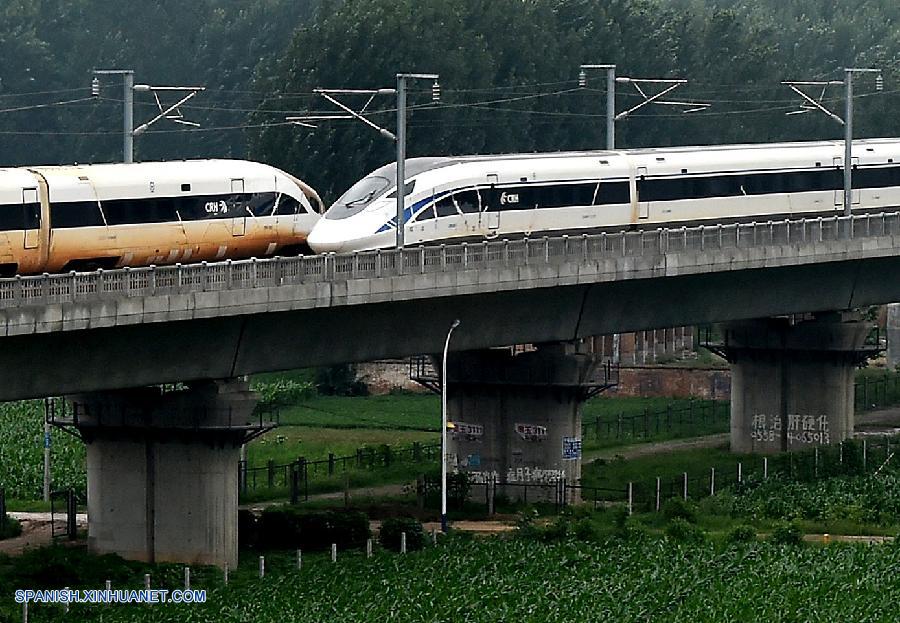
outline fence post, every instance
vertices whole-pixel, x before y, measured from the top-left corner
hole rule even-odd
[[[302,571],[302,551],[301,549],[297,549],[296,554],[297,569]]]
[[[267,485],[270,489],[274,487],[275,463],[273,459],[269,459],[267,462]]]
[[[737,466],[737,481],[739,484],[742,483],[742,463],[738,461]]]
[[[629,481],[627,490],[628,496],[628,515],[631,515],[633,512],[633,482]]]
[[[151,577],[149,573],[145,573],[144,576],[144,586],[145,590],[149,590],[151,586]]]
[[[332,543],[331,548],[331,559],[332,563],[336,563],[337,559],[337,547],[336,543]]]
[[[334,453],[328,453],[328,475],[330,476],[334,474],[335,468],[335,458]]]
[[[229,581],[229,568],[227,562],[226,562],[223,569],[223,581],[225,585],[228,585]]]
[[[763,457],[764,476],[764,480],[767,480],[768,476],[768,459],[767,457]]]
[[[299,497],[300,465],[299,460],[291,465],[290,494],[290,505],[296,505],[299,501]]]
[[[819,450],[817,445],[814,449],[814,477],[818,479],[819,472],[818,474],[819,458]]]
[[[710,496],[714,496],[715,494],[715,467],[711,467],[710,484]]]
[[[657,476],[656,481],[656,491],[655,508],[658,513],[661,507],[661,478]]]
[[[600,427],[601,419],[598,415],[595,421],[595,439],[599,440],[600,436]]]
[[[683,497],[686,502],[688,499],[688,476],[687,472],[683,472]]]
[[[407,550],[407,538],[406,533],[405,531],[401,532],[400,552],[401,554],[405,554]]]
[[[76,516],[77,508],[75,490],[71,487],[67,492],[66,502],[67,504],[67,517],[66,521],[67,529],[67,536],[68,540],[73,541],[77,539],[77,529]]]
[[[261,554],[259,557],[259,579],[263,579],[265,575],[265,557]]]
[[[363,449],[361,448],[357,448],[356,453],[356,465],[357,469],[362,467],[363,458]]]
[[[28,602],[26,601],[24,602],[23,603],[23,623],[28,623]]]
[[[184,570],[184,590],[190,590],[190,567],[185,565]]]
[[[421,447],[421,442],[413,442],[413,457],[415,462],[421,462],[422,458]]]
[[[371,558],[373,554],[373,542],[371,538],[368,538],[366,544],[366,556],[367,558]]]
[[[863,437],[862,449],[863,471],[864,474],[867,470],[867,440]]]
[[[488,478],[486,485],[487,491],[488,513],[489,517],[493,516],[495,511],[494,507],[495,501],[495,486],[496,484],[494,478]]]

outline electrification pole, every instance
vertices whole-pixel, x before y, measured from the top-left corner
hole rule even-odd
[[[587,87],[587,70],[600,69],[606,70],[606,149],[615,150],[615,122],[625,118],[634,112],[651,103],[685,108],[684,113],[691,113],[706,110],[711,104],[707,102],[675,101],[661,99],[666,95],[688,82],[684,79],[644,79],[625,77],[616,77],[616,64],[582,64],[579,68],[579,86],[583,88]],[[640,103],[620,113],[615,112],[616,83],[632,84],[643,99]],[[662,90],[652,95],[647,92],[647,85],[652,86],[663,86]]]
[[[433,81],[432,92],[432,102],[440,102],[439,74],[397,73],[397,89],[326,89],[320,88],[314,89],[314,93],[321,95],[327,100],[342,110],[345,114],[336,114],[289,116],[284,120],[306,127],[315,128],[314,122],[342,119],[356,119],[371,127],[387,138],[396,142],[396,244],[398,249],[404,247],[405,205],[405,171],[407,128],[407,81],[421,79]],[[365,114],[375,95],[396,94],[397,100],[397,131],[396,135],[372,122]],[[369,95],[369,99],[363,107],[358,111],[337,100],[333,95]]]
[[[607,74],[606,99],[606,148],[609,150],[615,150],[615,99],[616,77],[616,64],[580,64],[579,87],[587,87],[587,77],[586,70],[593,69],[605,69]]]
[[[883,79],[880,68],[844,68],[845,76],[844,81],[787,81],[781,82],[803,98],[800,110],[788,112],[787,115],[803,114],[812,110],[819,110],[838,123],[844,126],[843,188],[843,199],[842,204],[844,216],[852,216],[852,167],[853,159],[852,152],[854,107],[853,102],[853,76],[857,73],[876,73],[876,91],[883,91]],[[845,90],[845,114],[843,119],[828,109],[822,102],[827,88],[833,85],[843,85]],[[816,99],[804,92],[800,87],[811,87],[809,86],[822,87],[821,95]]]
[[[105,75],[122,75],[123,81],[123,162],[128,163],[133,162],[133,104],[134,82],[134,70],[109,69],[111,70],[93,70],[94,78],[92,82],[92,92],[95,97],[99,97],[100,82],[98,76]]]
[[[397,73],[396,77],[397,81],[397,206],[396,222],[397,224],[396,245],[398,249],[404,247],[405,209],[405,172],[407,124],[406,101],[406,92],[407,80],[432,80],[434,84],[432,91],[432,100],[436,102],[439,98],[438,74]]]
[[[111,75],[121,75],[123,79],[123,163],[132,163],[134,158],[134,138],[142,133],[151,125],[164,118],[185,125],[197,127],[199,124],[185,120],[179,110],[180,106],[204,90],[206,87],[182,86],[171,87],[167,86],[153,86],[142,84],[134,85],[134,70],[110,69],[108,70],[93,70],[94,77],[91,84],[92,94],[95,98],[100,96],[100,80],[98,76]],[[134,92],[152,92],[160,112],[155,118],[135,129],[134,124]],[[181,98],[175,105],[164,108],[159,98],[159,92],[189,92],[186,96]]]

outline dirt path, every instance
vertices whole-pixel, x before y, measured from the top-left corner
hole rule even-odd
[[[10,555],[18,555],[30,548],[46,546],[52,541],[51,518],[50,513],[9,512],[9,516],[21,522],[22,529],[21,536],[15,538],[0,540],[0,553]],[[87,515],[82,513],[76,516],[76,522],[79,529],[86,528],[87,524]],[[56,527],[58,532],[64,530],[66,523],[57,516]]]
[[[405,489],[409,484],[399,483],[401,484],[391,484],[372,487],[359,488],[351,489],[349,493],[351,502],[360,498],[365,498],[397,496],[403,495]],[[272,500],[274,501],[260,502],[241,505],[239,509],[253,510],[258,511],[270,507],[284,505],[287,500]],[[313,494],[309,496],[308,501],[327,500],[343,500],[344,495],[343,491],[332,492]]]
[[[729,438],[729,433],[723,433],[693,438],[680,439],[615,447],[585,452],[583,458],[583,462],[590,462],[599,459],[612,459],[618,457],[625,459],[632,459],[655,454],[694,449],[727,446]]]

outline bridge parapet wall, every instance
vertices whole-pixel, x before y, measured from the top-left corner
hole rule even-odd
[[[790,266],[894,256],[900,246],[900,213],[688,228],[490,242],[303,257],[259,259],[0,279],[0,336],[98,328],[133,324],[400,301],[521,289],[564,286]]]

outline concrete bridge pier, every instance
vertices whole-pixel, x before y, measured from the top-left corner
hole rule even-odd
[[[450,469],[470,474],[474,484],[494,484],[496,493],[512,499],[555,501],[560,497],[562,483],[578,484],[581,473],[581,410],[586,398],[612,385],[609,368],[602,365],[597,357],[579,350],[581,346],[570,343],[541,344],[534,351],[515,353],[508,349],[485,350],[451,353],[448,362],[448,418],[453,424],[448,443]],[[478,487],[469,495],[483,499],[484,492]]]
[[[238,506],[237,468],[240,448],[244,441],[262,428],[251,421],[256,400],[245,381],[235,379],[224,381],[209,381],[174,391],[146,388],[70,396],[71,422],[87,443],[87,499],[89,520],[88,547],[96,553],[115,553],[132,560],[215,565],[236,568],[238,560],[237,512]]]
[[[838,443],[852,435],[854,424],[854,372],[859,364],[877,351],[877,345],[867,346],[866,339],[873,325],[837,314],[831,314],[792,324],[789,318],[777,318],[729,324],[725,327],[721,351],[731,364],[731,451],[739,453],[773,453],[811,448],[815,446]]]

